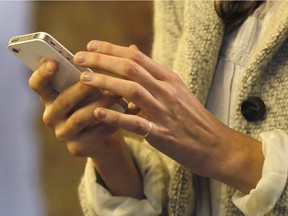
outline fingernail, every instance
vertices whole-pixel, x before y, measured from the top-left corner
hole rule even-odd
[[[92,81],[93,77],[93,75],[89,72],[83,72],[81,76],[83,81],[85,82],[89,82]]]
[[[53,65],[48,61],[45,66],[46,70],[50,72],[53,70]]]
[[[89,45],[90,50],[93,51],[97,51],[98,47],[98,43],[96,42],[91,42]]]
[[[99,111],[99,109],[95,111],[95,113],[98,119],[101,120],[105,118],[106,118],[107,114],[106,111],[105,111],[101,109]]]
[[[87,57],[86,56],[85,54],[77,54],[76,57],[76,61],[79,63],[84,63],[85,62]]]

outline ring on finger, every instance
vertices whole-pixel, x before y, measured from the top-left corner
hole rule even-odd
[[[151,121],[148,121],[147,130],[145,134],[143,135],[139,135],[144,138],[148,137],[151,132],[153,128],[153,125]]]

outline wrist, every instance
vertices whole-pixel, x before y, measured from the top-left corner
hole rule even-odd
[[[96,158],[92,158],[93,164],[99,178],[101,178],[101,184],[105,186],[113,196],[130,196],[138,199],[142,199],[144,197],[143,193],[143,189],[141,176],[135,164],[129,149],[127,147],[123,137],[117,137],[120,139],[115,139],[115,137],[106,141],[105,145],[107,145],[108,152],[110,150],[109,154],[104,155]]]
[[[259,141],[243,134],[234,130],[230,129],[230,133],[226,133],[229,135],[224,139],[229,142],[224,145],[230,148],[225,148],[224,153],[220,154],[218,158],[219,163],[215,163],[219,166],[215,169],[218,170],[213,174],[213,178],[233,187],[244,193],[249,193],[251,189],[255,188],[261,177],[264,160],[262,149],[262,143]]]

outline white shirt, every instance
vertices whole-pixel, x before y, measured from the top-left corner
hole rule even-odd
[[[240,28],[225,36],[223,45],[215,74],[206,106],[209,111],[224,123],[229,126],[233,126],[233,118],[235,115],[235,103],[237,95],[237,90],[241,81],[241,76],[245,66],[249,59],[251,54],[256,46],[258,41],[260,41],[263,34],[265,34],[265,23],[268,22],[276,7],[272,1],[269,1],[264,3],[242,24]],[[224,209],[226,190],[226,186],[223,184],[215,180],[210,180],[211,197],[212,205],[212,216],[224,215]],[[250,215],[257,215],[258,208],[251,210]],[[264,186],[268,188],[276,183],[272,181],[268,181],[268,184]],[[280,152],[284,158],[288,152],[285,149]],[[245,207],[237,206],[241,209]],[[280,182],[285,180],[281,179]]]

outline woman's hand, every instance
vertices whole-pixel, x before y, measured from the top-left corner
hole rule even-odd
[[[57,138],[67,144],[68,149],[73,155],[80,156],[98,157],[98,148],[110,135],[116,131],[115,127],[102,124],[98,124],[97,120],[93,117],[93,112],[95,108],[99,106],[104,107],[110,106],[117,102],[120,98],[106,92],[98,98],[88,103],[87,99],[99,94],[99,90],[97,89],[86,86],[79,82],[59,94],[54,89],[50,81],[57,71],[57,63],[50,61],[45,63],[36,71],[32,75],[29,81],[30,86],[39,96],[45,108],[43,119],[45,124],[54,129]]]
[[[94,69],[99,69],[124,78],[124,79],[109,76],[97,73],[87,72],[82,74],[81,81],[88,86],[107,90],[128,99],[141,109],[145,117],[123,114],[108,109],[97,107],[94,113],[97,120],[116,127],[120,127],[140,135],[145,135],[150,128],[148,122],[152,122],[153,127],[146,139],[153,146],[198,174],[214,178],[246,192],[255,186],[261,175],[263,159],[260,142],[237,132],[224,125],[206,110],[175,73],[168,70],[147,57],[134,46],[126,47],[117,46],[106,42],[92,41],[87,46],[89,52],[80,52],[76,54],[74,60],[76,64]],[[245,171],[246,176],[241,175]]]
[[[43,64],[38,70],[33,73],[29,81],[30,86],[39,96],[45,108],[43,116],[44,123],[53,129],[58,139],[66,144],[71,154],[76,156],[87,157],[91,157],[97,170],[102,177],[111,193],[116,195],[131,196],[138,198],[143,198],[142,185],[142,181],[134,162],[121,134],[116,132],[117,128],[113,126],[101,123],[95,119],[93,112],[98,107],[109,107],[116,103],[120,98],[111,93],[105,92],[99,97],[99,90],[82,84],[81,82],[76,83],[59,94],[56,92],[51,84],[51,80],[57,71],[57,64],[51,60]],[[97,94],[97,99],[92,97]]]

